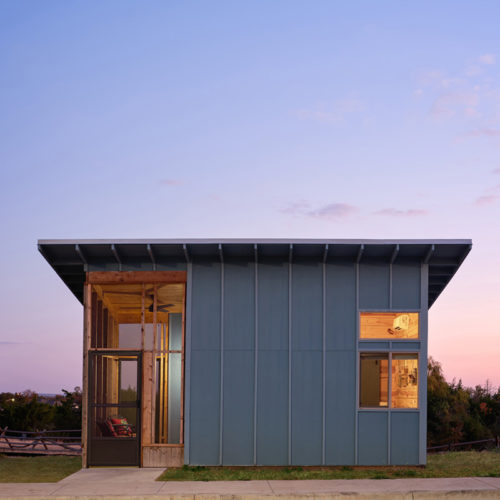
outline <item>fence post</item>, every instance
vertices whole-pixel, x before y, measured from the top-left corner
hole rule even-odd
[[[43,430],[41,433],[41,442],[43,445],[46,451],[47,449],[48,451],[47,443],[46,445],[45,438],[46,430]]]

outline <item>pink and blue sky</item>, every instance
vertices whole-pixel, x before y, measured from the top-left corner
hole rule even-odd
[[[442,363],[447,380],[461,378],[466,385],[500,384],[500,29],[500,3],[495,0],[472,2],[440,1],[399,2],[211,1],[18,1],[0,3],[0,277],[0,390],[54,392],[81,384],[82,308],[37,251],[38,238],[297,237],[312,238],[472,238],[474,246],[467,260],[430,311],[430,354]]]

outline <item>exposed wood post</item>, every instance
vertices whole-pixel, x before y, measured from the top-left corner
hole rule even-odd
[[[141,347],[142,351],[144,351],[145,345],[145,283],[142,283],[141,305]]]
[[[151,401],[152,391],[149,389],[152,384],[152,352],[145,351],[143,352],[142,375],[142,382],[144,390],[141,395],[141,408],[142,414],[141,418],[142,426],[142,438],[141,449],[144,445],[148,445],[152,443],[151,417],[152,407]]]
[[[169,407],[168,401],[169,393],[168,387],[169,377],[169,366],[170,360],[169,356],[170,354],[169,350],[170,344],[170,312],[167,316],[166,331],[165,345],[164,364],[165,362],[164,373],[163,385],[164,391],[164,403],[163,407],[164,417],[164,435],[165,443],[168,443],[168,427],[169,417],[168,413]]]
[[[158,336],[157,313],[157,285],[154,285],[153,290],[153,342],[152,359],[151,361],[152,367],[151,402],[151,443],[154,443],[156,438],[155,420],[156,410],[156,385],[157,381],[156,364],[156,356],[158,340]]]
[[[82,388],[82,467],[87,469],[88,459],[88,444],[89,440],[88,431],[88,412],[89,400],[88,373],[89,369],[88,350],[90,346],[91,324],[92,312],[91,308],[92,300],[92,294],[91,285],[87,283],[84,286],[84,324],[83,347],[83,365]]]

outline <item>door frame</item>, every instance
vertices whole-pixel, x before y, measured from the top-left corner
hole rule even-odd
[[[143,360],[142,351],[138,350],[122,349],[111,349],[95,349],[89,350],[88,377],[88,406],[87,410],[88,414],[87,423],[87,467],[98,466],[141,466],[142,424],[142,406]],[[130,440],[135,439],[137,448],[135,464],[118,464],[114,463],[92,464],[92,438],[93,408],[119,408],[121,407],[126,408],[136,408],[136,434],[135,438],[124,438]],[[95,361],[98,357],[103,355],[122,356],[134,356],[137,360],[137,398],[135,403],[124,403],[120,404],[102,403],[95,403],[95,382],[93,370]],[[104,437],[102,441],[117,442],[115,437],[108,438]]]

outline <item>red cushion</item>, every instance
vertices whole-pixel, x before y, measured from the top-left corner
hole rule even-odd
[[[105,424],[109,431],[112,437],[117,437],[117,434],[113,425],[110,419],[108,419],[110,418],[106,419]]]
[[[132,434],[132,430],[126,418],[110,418],[111,423],[115,431],[115,435],[120,436],[131,436]]]

